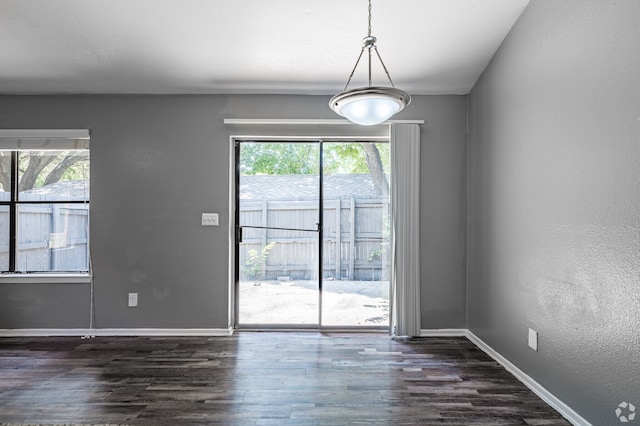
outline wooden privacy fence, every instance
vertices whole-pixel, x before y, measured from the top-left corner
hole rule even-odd
[[[88,271],[88,204],[46,204],[45,200],[42,204],[27,204],[18,206],[17,250],[16,267],[17,271]],[[9,210],[8,206],[0,210],[0,229],[6,231],[0,233],[0,265],[3,270],[7,270],[9,253],[8,229],[9,217]]]
[[[241,280],[262,279],[271,280],[282,279],[312,280],[317,279],[318,261],[318,235],[316,231],[318,219],[318,201],[248,201],[242,200],[240,208],[240,223],[243,227],[243,235],[240,253]],[[323,262],[322,275],[325,279],[348,280],[388,280],[389,201],[384,199],[350,199],[325,200],[323,204]],[[270,243],[275,243],[255,277],[243,272],[250,258],[250,250],[260,253],[262,249]],[[302,229],[306,231],[244,228],[251,226]]]

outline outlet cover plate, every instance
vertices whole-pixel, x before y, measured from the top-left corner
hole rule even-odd
[[[138,305],[138,293],[129,293],[128,296],[128,307],[137,307]]]
[[[538,332],[530,328],[529,327],[528,340],[528,346],[532,349],[536,351],[538,350]]]

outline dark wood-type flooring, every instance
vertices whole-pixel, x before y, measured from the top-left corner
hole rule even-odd
[[[225,424],[230,425],[570,425],[564,419],[494,361],[465,338],[427,338],[396,340],[380,334],[338,334],[263,332],[241,332],[229,337],[99,337],[88,340],[69,338],[0,338],[0,423],[170,425]]]

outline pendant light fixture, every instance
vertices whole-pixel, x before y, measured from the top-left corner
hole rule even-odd
[[[363,47],[345,86],[344,91],[332,97],[329,103],[330,108],[338,114],[359,125],[374,125],[382,123],[407,106],[411,100],[409,94],[399,89],[395,88],[388,71],[378,51],[376,44],[377,39],[371,33],[371,0],[368,0],[368,34],[363,40]],[[348,86],[365,51],[368,55],[368,86],[354,89],[347,91]],[[372,86],[372,51],[373,49],[383,68],[392,87]]]

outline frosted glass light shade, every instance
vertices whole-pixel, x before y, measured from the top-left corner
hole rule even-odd
[[[367,126],[379,124],[389,119],[395,114],[405,108],[410,102],[410,96],[405,92],[399,89],[384,87],[369,87],[365,88],[360,88],[338,94],[331,99],[329,104],[331,108],[338,114],[357,124]]]

